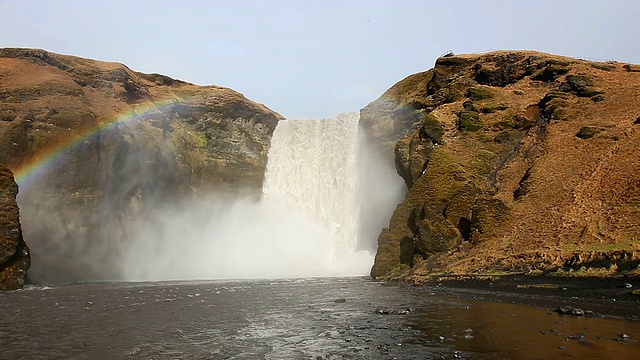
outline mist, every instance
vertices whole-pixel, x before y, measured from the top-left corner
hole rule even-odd
[[[138,234],[123,261],[123,272],[126,280],[220,279],[272,278],[365,275],[371,265],[371,256],[369,252],[360,252],[339,254],[334,252],[331,235],[327,229],[313,222],[291,209],[286,202],[262,199],[257,201],[247,197],[225,200],[213,195],[197,202],[161,209],[151,222]]]
[[[375,254],[377,247],[377,239],[382,229],[388,226],[392,215],[397,206],[405,197],[407,188],[401,177],[397,174],[392,153],[384,153],[380,146],[376,146],[375,142],[364,129],[359,128],[358,141],[358,197],[360,212],[358,239],[358,248],[367,250]]]
[[[52,197],[52,191],[60,192],[61,183],[26,189],[18,199],[26,219],[23,223],[25,238],[32,249],[33,258],[32,279],[41,283],[84,280],[114,280],[137,281],[315,277],[368,275],[374,259],[378,236],[406,191],[404,183],[396,173],[391,156],[384,156],[358,128],[358,114],[342,114],[330,119],[316,120],[285,120],[280,122],[274,133],[261,195],[256,196],[255,190],[233,194],[215,191],[177,196],[168,195],[167,191],[152,191],[155,179],[137,179],[141,174],[121,172],[101,186],[106,195],[89,215],[72,204],[83,194],[69,193],[65,196]],[[120,169],[138,169],[126,164],[151,163],[141,151],[127,151]],[[70,173],[74,169],[62,167],[56,171]],[[163,179],[162,184],[168,184],[176,179]],[[139,189],[141,182],[151,189]]]
[[[390,161],[382,156],[358,128],[358,115],[346,113],[324,120],[285,120],[280,122],[273,137],[261,199],[248,196],[230,197],[214,193],[198,200],[165,206],[159,210],[135,238],[124,259],[122,272],[127,280],[222,279],[277,278],[368,275],[373,262],[379,233],[386,226],[395,207],[404,195],[405,186]]]

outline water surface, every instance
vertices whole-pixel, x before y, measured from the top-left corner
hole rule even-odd
[[[96,283],[34,288],[0,294],[0,359],[399,359],[640,359],[640,323],[612,318],[560,316],[546,309],[527,306],[456,299],[441,296],[430,288],[412,288],[374,282],[365,278],[320,278],[316,279],[216,282],[144,283]]]

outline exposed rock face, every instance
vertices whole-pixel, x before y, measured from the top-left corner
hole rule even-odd
[[[640,261],[640,129],[637,119],[640,111],[640,74],[627,71],[619,63],[597,63],[532,52],[495,52],[482,55],[447,56],[438,59],[434,69],[407,77],[361,111],[361,124],[389,155],[394,154],[397,169],[410,190],[379,237],[376,259],[371,273],[374,278],[402,277],[415,280],[434,273],[466,274],[499,271],[552,271],[594,267],[619,271],[636,271]]]
[[[216,86],[198,86],[161,75],[136,73],[122,64],[102,62],[29,49],[0,49],[0,161],[13,170],[21,187],[19,202],[23,215],[24,234],[33,251],[34,263],[31,274],[34,280],[63,280],[112,278],[121,276],[108,266],[111,258],[126,250],[127,237],[152,209],[178,198],[184,199],[211,190],[222,192],[248,191],[258,193],[263,180],[270,140],[280,115],[232,90]]]
[[[7,168],[0,164],[0,290],[12,290],[21,288],[24,284],[27,271],[30,265],[30,256],[29,249],[23,239],[20,225],[19,210],[16,201],[16,196],[18,192],[18,187],[14,180],[12,172]]]

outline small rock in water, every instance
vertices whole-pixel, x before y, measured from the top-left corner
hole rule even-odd
[[[141,351],[142,350],[138,347],[136,347],[130,351],[124,352],[126,353],[124,354],[128,356],[135,355]]]
[[[581,316],[585,315],[585,311],[581,309],[574,308],[571,313],[572,315]]]
[[[585,339],[586,335],[585,333],[578,333],[576,334],[570,335],[567,340],[580,340]]]
[[[379,314],[388,315],[390,312],[391,311],[387,308],[382,307],[377,309],[376,308],[376,313]]]
[[[412,308],[407,308],[405,309],[400,310],[399,309],[398,314],[404,315],[412,313],[416,310]]]
[[[572,308],[567,306],[568,307],[557,307],[552,310],[560,314],[570,314]]]
[[[578,308],[574,308],[570,306],[565,306],[561,307],[557,307],[552,310],[560,314],[566,315],[583,316],[587,313],[583,310]],[[587,311],[591,314],[593,314],[593,312],[588,310]]]
[[[385,307],[381,307],[376,309],[376,313],[378,314],[389,315],[406,315],[415,312],[415,309],[411,308],[409,308],[398,310],[390,309]]]
[[[346,299],[342,298],[337,298],[339,299],[335,299],[334,302],[337,303],[345,303],[346,301]]]

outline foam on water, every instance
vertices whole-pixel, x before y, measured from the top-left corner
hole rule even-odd
[[[26,285],[21,289],[16,290],[19,291],[41,291],[50,290],[53,288],[48,286],[34,285]]]

